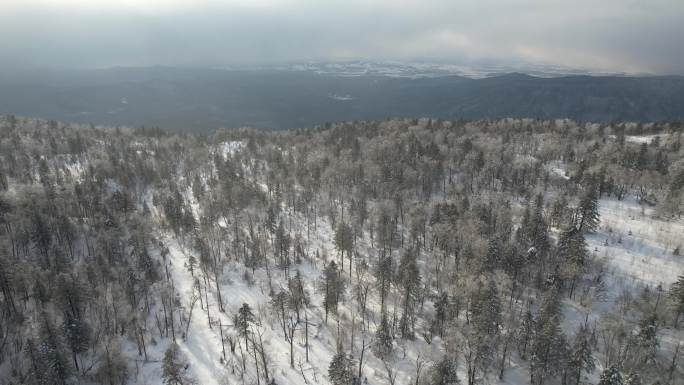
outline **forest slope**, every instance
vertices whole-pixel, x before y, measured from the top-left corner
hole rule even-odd
[[[631,384],[681,384],[684,295],[682,246],[684,183],[682,128],[679,124],[580,124],[569,120],[545,121],[522,119],[459,122],[405,119],[332,124],[326,128],[271,132],[247,129],[218,131],[210,137],[168,134],[159,130],[97,127],[7,116],[0,118],[0,289],[0,383],[187,384],[422,384],[426,385],[503,383],[512,384],[618,384],[618,377]]]

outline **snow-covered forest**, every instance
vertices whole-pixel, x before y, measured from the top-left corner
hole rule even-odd
[[[348,122],[290,131],[220,130],[209,136],[167,133],[159,129],[91,126],[2,115],[0,129],[0,384],[339,385],[446,385],[450,384],[617,385],[684,385],[684,125],[525,120],[446,121],[423,119]]]

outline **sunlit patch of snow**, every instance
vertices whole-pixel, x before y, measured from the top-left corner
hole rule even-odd
[[[678,278],[684,271],[684,258],[673,255],[673,249],[682,245],[682,238],[684,234],[684,220],[666,220],[656,217],[653,209],[639,205],[634,198],[621,201],[613,199],[601,199],[599,211],[601,216],[600,230],[596,233],[588,236],[588,242],[591,250],[595,252],[598,256],[606,259],[616,274],[643,284],[654,285],[663,284],[666,288]]]
[[[222,155],[225,158],[229,156],[230,155],[231,156],[238,152],[244,147],[244,143],[241,141],[229,141],[225,142],[222,142],[219,147]]]
[[[662,140],[665,136],[666,138],[667,134],[656,134],[652,135],[648,135],[630,136],[625,136],[625,140],[628,142],[636,143],[640,144],[643,143],[650,144],[655,138],[659,138]]]
[[[570,177],[566,175],[566,171],[562,169],[557,167],[553,167],[550,171],[554,174],[564,179],[569,180],[570,178]]]
[[[528,164],[532,164],[538,162],[538,159],[531,155],[527,154],[516,154],[515,160],[518,162]]]
[[[566,166],[566,165],[559,161],[554,161],[556,162],[549,162],[546,166],[547,169],[551,174],[559,177],[566,180],[568,180],[571,178],[567,175]]]
[[[665,139],[670,134],[664,133],[659,134],[643,135],[625,135],[625,141],[632,143],[640,144],[644,143],[649,144],[656,138]],[[616,135],[609,135],[608,137],[612,139],[616,139]]]

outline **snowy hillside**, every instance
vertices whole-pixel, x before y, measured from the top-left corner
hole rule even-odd
[[[413,119],[332,124],[316,130],[266,132],[249,129],[217,131],[213,136],[171,135],[158,130],[82,126],[8,116],[0,118],[0,290],[0,340],[0,384],[247,384],[316,385],[595,384],[618,378],[629,384],[683,384],[682,345],[684,338],[684,219],[684,169],[680,126],[615,124],[607,126],[561,121],[514,120],[459,122]]]
[[[615,269],[613,273],[628,280],[633,280],[637,283],[654,286],[661,285],[667,287],[676,281],[678,277],[684,270],[684,257],[672,254],[677,247],[681,250],[684,243],[684,219],[665,220],[655,214],[655,208],[644,205],[640,205],[633,199],[618,201],[612,198],[600,201],[601,229],[589,239],[589,245],[595,247],[595,252],[600,258],[605,258],[608,264]]]

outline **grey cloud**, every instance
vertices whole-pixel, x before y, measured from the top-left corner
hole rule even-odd
[[[526,62],[616,71],[684,74],[684,2],[677,0],[638,1],[634,0],[572,1],[549,0],[385,1],[280,1],[253,6],[243,2],[156,0],[143,11],[134,7],[120,6],[113,0],[106,7],[96,8],[79,6],[79,0],[55,0],[39,3],[11,1],[0,13],[0,57],[5,66],[33,66],[100,67],[119,65],[157,65],[210,66],[320,59],[361,58],[379,60],[497,61],[505,64]]]

